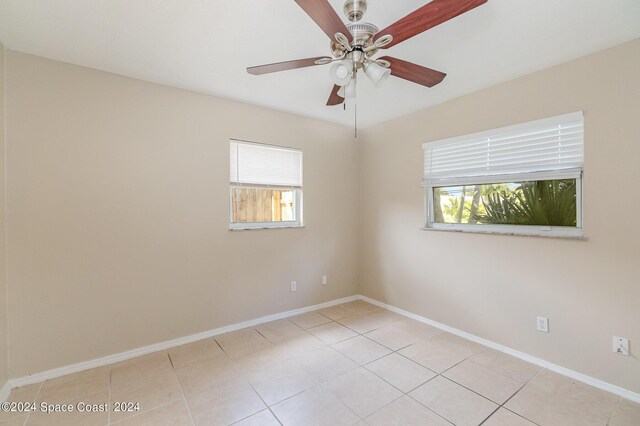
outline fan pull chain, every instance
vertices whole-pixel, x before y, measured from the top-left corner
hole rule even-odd
[[[354,137],[357,138],[357,103],[354,103]]]

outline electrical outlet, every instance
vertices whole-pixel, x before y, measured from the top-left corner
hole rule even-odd
[[[322,278],[322,283],[323,285],[327,285],[328,283],[327,275],[323,275]]]
[[[549,331],[548,317],[537,317],[537,330],[539,331],[548,333]]]
[[[629,356],[629,339],[621,337],[614,336],[613,339],[613,351],[621,355]]]
[[[291,291],[294,292],[297,290],[297,282],[295,281],[291,281]]]

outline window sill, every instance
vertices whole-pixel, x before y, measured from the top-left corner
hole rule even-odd
[[[588,237],[581,235],[549,235],[528,233],[510,232],[502,232],[483,230],[454,229],[421,227],[420,229],[425,231],[448,232],[479,234],[500,235],[512,236],[533,237],[543,238],[562,239],[572,240],[587,241]]]
[[[266,230],[287,229],[291,229],[304,228],[307,226],[303,225],[292,225],[288,226],[275,226],[253,227],[239,227],[229,228],[229,231],[243,231],[262,230]]]

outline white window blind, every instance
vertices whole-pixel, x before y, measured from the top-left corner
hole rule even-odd
[[[230,183],[249,186],[253,185],[283,187],[302,188],[302,150],[233,140],[230,144]]]
[[[491,176],[581,169],[584,161],[583,137],[584,133],[584,122],[582,112],[578,112],[470,135],[423,144],[425,160],[423,185],[430,186],[461,178],[478,178]]]

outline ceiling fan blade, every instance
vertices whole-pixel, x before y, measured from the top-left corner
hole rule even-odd
[[[338,91],[341,87],[337,85],[334,85],[326,105],[328,106],[332,106],[341,104],[344,102],[344,98],[338,95]]]
[[[351,38],[351,34],[336,12],[327,0],[294,0],[327,35],[332,41],[335,40],[335,34],[339,32],[346,36],[350,42]]]
[[[446,76],[446,74],[435,70],[431,69],[409,62],[388,56],[385,56],[378,59],[388,61],[390,64],[391,75],[428,87],[432,87],[440,83]]]
[[[257,66],[247,68],[248,74],[258,75],[289,70],[325,64],[331,61],[332,58],[325,56],[311,58],[301,59]]]
[[[374,42],[381,37],[385,35],[389,35],[393,36],[393,40],[383,48],[388,48],[434,27],[481,5],[487,2],[487,0],[434,0],[429,3],[416,10],[388,27],[378,32],[374,38]]]

